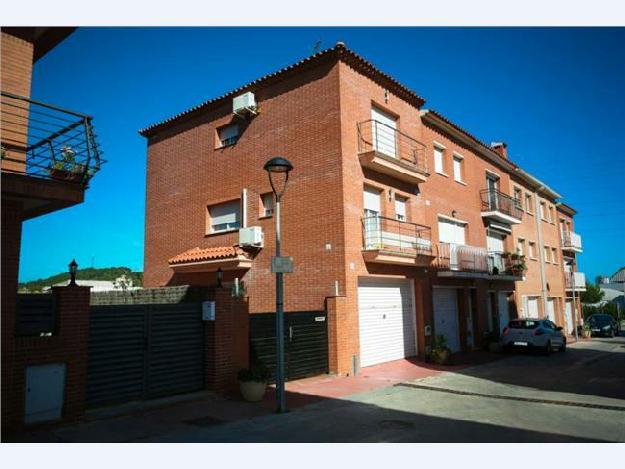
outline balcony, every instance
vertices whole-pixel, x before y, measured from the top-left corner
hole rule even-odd
[[[515,281],[522,280],[523,273],[513,269],[513,261],[508,257],[504,257],[503,253],[497,252],[489,252],[486,248],[473,246],[448,243],[439,243],[437,246],[437,265],[439,277],[450,277],[483,278],[493,280]]]
[[[387,264],[414,265],[429,265],[432,257],[431,231],[429,227],[385,217],[377,216],[367,216],[362,219],[363,231],[363,254],[365,261]]]
[[[0,137],[1,143],[2,196],[18,199],[23,202],[25,219],[67,207],[82,202],[85,188],[104,163],[93,130],[91,117],[9,93],[1,92],[0,110],[2,129]]]
[[[582,251],[582,244],[581,237],[579,234],[569,231],[563,231],[561,237],[561,242],[563,251],[568,251],[572,252],[581,253]]]
[[[582,291],[586,291],[586,280],[584,272],[573,272],[573,275],[571,275],[571,272],[565,272],[565,291],[574,291],[578,292]]]
[[[358,148],[359,158],[362,166],[376,172],[388,175],[409,183],[418,184],[426,181],[428,176],[424,144],[388,125],[375,120],[368,120],[358,124]]]
[[[495,221],[507,224],[518,224],[522,222],[523,211],[520,205],[520,202],[512,197],[497,190],[490,189],[480,190],[481,204],[481,211],[482,217]]]

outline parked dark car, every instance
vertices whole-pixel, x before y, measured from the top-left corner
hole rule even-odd
[[[613,337],[619,334],[619,324],[614,318],[614,317],[608,314],[597,313],[592,315],[587,318],[586,322],[590,328],[591,336],[604,336]]]

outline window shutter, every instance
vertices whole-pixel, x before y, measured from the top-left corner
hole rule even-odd
[[[381,207],[380,200],[380,192],[376,189],[365,187],[364,192],[364,207],[365,211],[370,211],[374,212],[378,214],[381,212],[380,207]]]
[[[434,147],[434,155],[435,171],[439,173],[443,173],[443,150],[437,147]]]
[[[210,208],[211,226],[215,227],[215,226],[227,224],[230,225],[237,225],[240,221],[240,204],[238,200],[229,203],[217,205]]]
[[[395,201],[395,208],[396,214],[398,219],[405,220],[406,220],[406,200],[402,198],[396,198]]]

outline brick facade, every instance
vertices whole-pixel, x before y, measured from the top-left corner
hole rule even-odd
[[[371,68],[345,58],[346,48],[339,46],[240,89],[236,92],[254,91],[259,108],[258,115],[239,122],[245,127],[235,145],[216,149],[216,129],[234,120],[230,94],[143,131],[148,140],[146,233],[144,282],[148,286],[184,284],[210,285],[215,283],[214,269],[194,274],[175,274],[166,260],[191,248],[237,245],[238,233],[206,234],[207,205],[241,198],[246,191],[247,226],[261,226],[265,235],[265,247],[255,254],[250,270],[225,271],[226,281],[238,276],[247,284],[250,314],[274,311],[274,277],[269,270],[274,243],[274,218],[259,218],[259,195],[271,191],[262,164],[272,156],[286,156],[295,167],[283,203],[283,254],[295,257],[295,273],[285,275],[286,311],[327,310],[330,371],[346,375],[355,371],[360,353],[358,299],[359,278],[372,277],[409,279],[413,287],[418,354],[425,354],[433,336],[426,336],[426,326],[433,326],[433,289],[444,287],[456,288],[460,346],[464,350],[480,345],[482,333],[493,329],[500,296],[510,303],[512,316],[522,313],[522,295],[544,295],[538,261],[528,260],[529,269],[525,281],[461,276],[449,278],[438,275],[435,258],[422,267],[369,262],[363,256],[363,188],[368,185],[381,191],[381,215],[394,218],[394,197],[398,195],[407,199],[406,220],[431,227],[432,243],[438,244],[438,217],[452,217],[466,222],[466,244],[486,248],[487,226],[481,212],[480,191],[486,188],[485,172],[498,174],[500,190],[511,195],[516,185],[533,192],[535,187],[514,171],[501,146],[494,150],[459,131],[447,131],[425,123],[420,112],[421,102]],[[396,177],[364,168],[359,160],[358,123],[371,119],[372,105],[397,117],[397,129],[423,144],[429,170],[428,181],[418,184],[404,182]],[[544,268],[548,296],[558,298],[557,322],[562,323],[561,303],[564,296],[562,264],[548,263]],[[518,237],[537,238],[535,217],[525,214],[522,223],[511,228],[512,233],[505,237],[505,250],[514,252]],[[562,260],[557,222],[541,224],[541,244],[556,248]],[[445,175],[434,172],[432,154],[434,145],[444,145],[446,158]],[[463,157],[463,182],[455,181],[451,167],[453,154]],[[547,201],[555,207],[555,198]]]

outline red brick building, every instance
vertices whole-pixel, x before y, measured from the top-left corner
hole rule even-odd
[[[427,352],[435,335],[444,334],[453,352],[481,346],[485,333],[498,334],[508,319],[517,315],[546,315],[552,305],[556,322],[564,326],[565,285],[558,217],[570,221],[574,212],[558,202],[559,195],[508,159],[505,144],[486,145],[442,115],[424,108],[425,100],[340,43],[329,49],[140,131],[148,143],[144,286],[214,285],[219,267],[225,272],[225,281],[242,280],[249,297],[250,314],[274,312],[275,287],[270,268],[275,237],[271,189],[263,165],[271,156],[285,156],[294,166],[282,207],[283,254],[294,256],[295,270],[285,276],[285,311],[327,311],[329,371],[342,374],[356,373],[359,367]],[[526,275],[516,252],[532,239],[537,259],[548,246],[549,262],[538,262],[528,255]],[[549,221],[537,225],[533,205],[525,205],[526,195],[554,210]],[[260,229],[265,237],[262,245],[240,241],[240,233],[253,234]]]

